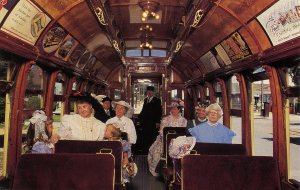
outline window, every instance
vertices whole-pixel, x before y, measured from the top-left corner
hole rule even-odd
[[[114,100],[118,101],[121,100],[121,90],[119,89],[115,89],[114,92]]]
[[[166,51],[164,50],[153,50],[155,49],[151,50],[151,56],[156,57],[166,57]]]
[[[222,98],[221,86],[220,85],[218,82],[215,82],[213,86],[214,86],[215,93],[216,97],[216,102],[222,107],[223,107]]]
[[[287,72],[288,84],[288,91],[291,91],[290,92],[287,98],[288,99],[287,104],[288,102],[289,113],[288,111],[287,117],[289,117],[289,126],[286,127],[289,128],[289,132],[290,138],[289,137],[290,155],[290,169],[289,167],[290,173],[290,178],[296,180],[300,182],[300,148],[299,126],[300,122],[299,118],[300,110],[300,98],[299,93],[295,92],[299,92],[300,86],[300,64],[297,65],[293,67],[289,68],[288,68]]]
[[[141,54],[141,50],[127,50],[126,52],[126,56],[129,57],[136,57],[143,56]]]
[[[254,121],[254,148],[253,155],[258,156],[273,156],[273,127],[272,114],[270,105],[271,101],[271,92],[270,87],[269,80],[259,80],[252,83],[253,96],[252,99],[254,99],[253,115]],[[265,74],[262,73],[265,77],[266,78]]]
[[[239,83],[236,78],[236,76],[232,76],[231,81],[231,98],[230,102],[231,102],[230,106],[231,112],[231,128],[236,134],[236,135],[233,139],[233,143],[237,144],[241,144],[242,142],[242,130],[241,109],[241,103],[240,90]]]
[[[150,56],[150,50],[148,49],[143,49],[143,56]]]
[[[64,113],[64,103],[65,85],[65,77],[63,74],[59,73],[56,80],[55,85],[54,92],[53,107],[53,121],[56,122],[60,122],[61,120],[61,118]]]
[[[28,74],[26,84],[26,89],[24,99],[23,121],[22,136],[26,136],[28,129],[30,123],[29,120],[32,116],[32,113],[36,110],[44,110],[44,84],[43,75],[44,73],[42,69],[37,65],[32,65],[29,73]],[[23,142],[22,143],[22,153],[24,153],[28,150],[26,146],[23,146],[27,143]]]

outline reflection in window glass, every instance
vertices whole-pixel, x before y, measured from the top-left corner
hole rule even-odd
[[[57,83],[56,81],[55,85],[54,94],[57,95],[63,95],[63,84],[61,83]]]
[[[27,94],[24,99],[24,109],[29,110],[33,110],[40,109],[42,105],[41,104],[42,100],[42,96],[40,95],[33,95]]]
[[[43,88],[42,83],[43,82],[42,78],[43,72],[41,68],[36,65],[32,65],[31,69],[28,75],[26,87],[26,89],[35,90],[41,90]]]
[[[178,98],[178,94],[177,89],[173,90],[171,92],[171,98],[172,100],[176,98]]]
[[[74,89],[74,92],[77,88],[77,83],[75,81],[72,86],[72,92]]]
[[[64,83],[65,79],[64,81],[64,76],[60,73],[57,78],[56,80],[54,92],[55,95],[63,95],[64,93]]]
[[[114,99],[117,100],[121,100],[121,91],[119,89],[115,89],[114,92]]]

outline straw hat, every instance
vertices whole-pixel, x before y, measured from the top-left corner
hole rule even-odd
[[[179,159],[188,154],[190,154],[190,152],[194,147],[196,143],[196,139],[197,138],[193,137],[180,136],[175,139],[172,139],[170,144],[169,147],[169,155],[170,157]]]
[[[128,109],[132,109],[132,108],[129,103],[126,102],[122,100],[120,101],[112,103],[115,105],[113,106],[120,105],[126,107]]]
[[[180,99],[175,99],[177,100],[173,100],[170,105],[166,106],[169,107],[184,107],[184,102]]]

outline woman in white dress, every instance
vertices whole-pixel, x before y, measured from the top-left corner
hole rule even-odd
[[[114,102],[115,108],[116,116],[107,120],[106,124],[116,124],[117,127],[120,128],[121,131],[127,133],[128,135],[128,142],[131,144],[135,144],[137,139],[137,136],[134,124],[132,120],[130,118],[126,117],[127,112],[133,109],[127,102],[123,101],[117,101],[119,102]]]
[[[92,104],[95,100],[88,94],[79,94],[74,97],[78,100],[76,102],[77,106],[78,114],[70,115],[64,115],[61,122],[61,126],[58,131],[57,134],[53,134],[51,138],[51,142],[54,143],[61,139],[70,140],[89,140],[94,141],[99,140],[103,140],[105,129],[106,128],[105,124],[98,120],[93,116],[93,109]]]
[[[151,146],[149,150],[148,157],[148,164],[150,173],[154,176],[158,176],[159,174],[155,172],[156,167],[161,157],[163,146],[163,139],[162,141],[163,129],[165,127],[186,127],[187,123],[187,121],[183,116],[182,118],[181,113],[183,105],[180,100],[176,100],[171,103],[171,105],[167,106],[171,108],[170,113],[171,114],[163,118],[160,127],[159,135],[157,137],[155,141]]]

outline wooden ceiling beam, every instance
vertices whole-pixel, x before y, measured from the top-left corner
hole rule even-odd
[[[218,1],[216,0],[209,1],[207,0],[205,1],[199,1],[195,7],[191,15],[195,15],[189,17],[188,21],[186,21],[185,26],[183,30],[177,38],[170,48],[170,50],[168,56],[171,59],[169,60],[174,60],[175,57],[178,53],[184,44],[186,40],[191,34],[195,29],[195,28],[201,21],[206,16],[210,9],[214,6],[214,2]],[[170,62],[169,65],[171,64]]]

